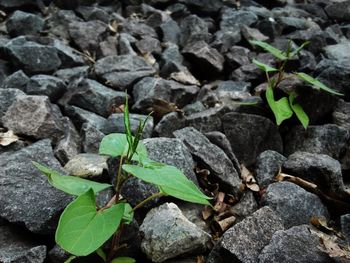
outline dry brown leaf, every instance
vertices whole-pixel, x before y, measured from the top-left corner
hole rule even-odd
[[[158,100],[154,100],[152,105],[150,109],[147,110],[155,112],[154,113],[157,117],[161,117],[171,112],[178,112],[182,114],[184,112],[178,108],[175,104],[162,99],[156,99]]]
[[[151,65],[154,65],[156,62],[156,60],[152,54],[148,52],[148,53],[143,54],[143,58]]]
[[[290,175],[283,173],[280,172],[275,178],[275,180],[279,182],[282,181],[287,181],[292,182],[304,188],[309,189],[316,189],[317,187],[317,185],[305,180],[295,176]]]
[[[222,232],[224,232],[232,226],[236,220],[236,217],[235,216],[232,216],[228,217],[220,221],[217,221],[218,225],[219,225]]]
[[[221,213],[222,212],[226,210],[227,206],[228,205],[224,203],[225,193],[221,192],[219,192],[218,196],[217,194],[216,202],[214,206],[214,211]]]
[[[203,256],[197,256],[197,263],[205,263],[204,258]]]
[[[108,26],[108,28],[111,32],[115,34],[116,33],[118,32],[118,27],[119,25],[117,21],[115,20],[113,20]]]
[[[348,259],[350,259],[350,253],[349,248],[343,248],[338,244],[336,243],[336,239],[338,239],[334,236],[330,236],[325,234],[317,233],[315,233],[319,236],[323,246],[318,247],[323,251],[327,253],[330,257],[342,257]]]
[[[327,219],[324,217],[322,216],[318,217],[314,216],[311,219],[311,224],[315,226],[317,228],[323,231],[328,232],[336,233],[336,232],[333,228],[329,227],[327,223]]]
[[[241,167],[241,175],[242,179],[245,184],[247,188],[255,192],[259,192],[260,190],[260,188],[251,172],[242,164]]]
[[[12,130],[10,130],[4,133],[0,132],[0,145],[3,146],[7,146],[19,140],[19,137],[17,135],[16,136]]]

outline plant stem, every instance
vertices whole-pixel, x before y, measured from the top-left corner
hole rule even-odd
[[[160,197],[164,195],[164,193],[163,193],[160,192],[156,193],[148,197],[135,206],[132,210],[133,211],[134,211],[141,207],[145,204],[151,200],[155,198]]]
[[[124,224],[122,222],[119,227],[117,232],[114,234],[110,251],[109,252],[106,262],[106,263],[110,263],[114,258],[115,255],[118,250],[121,236],[121,234],[124,228]]]
[[[117,197],[117,199],[119,199],[119,195],[120,189],[122,185],[122,170],[123,160],[123,156],[120,157],[120,158],[118,170],[117,177],[117,183],[115,189]]]

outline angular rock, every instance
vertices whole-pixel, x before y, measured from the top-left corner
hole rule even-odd
[[[146,147],[148,154],[150,159],[170,165],[174,166],[183,172],[186,176],[189,179],[198,185],[198,182],[195,174],[193,170],[195,165],[193,160],[191,154],[181,140],[173,138],[150,138],[142,141]]]
[[[254,262],[258,262],[258,256],[265,246],[268,245],[272,237],[275,232],[284,229],[282,220],[275,212],[268,207],[263,207],[252,214],[226,231],[213,250],[210,254],[207,262],[209,263],[240,262],[246,263]]]
[[[342,100],[339,100],[335,109],[332,115],[333,119],[333,123],[350,131],[350,103]]]
[[[46,246],[38,244],[29,238],[24,235],[22,230],[18,228],[7,226],[0,226],[0,262],[9,263],[23,262],[38,263],[44,263],[46,256]]]
[[[68,106],[66,107],[65,108],[65,115],[67,115],[72,120],[76,127],[81,128],[84,123],[88,123],[88,124],[93,126],[99,130],[100,132],[105,127],[106,123],[107,120],[103,117],[94,113],[85,110],[78,107],[72,106]]]
[[[78,78],[88,78],[89,72],[89,66],[80,66],[82,67],[77,67],[65,69],[61,69],[57,71],[56,71],[54,75],[66,82],[69,83]]]
[[[341,216],[341,226],[342,232],[345,237],[348,244],[349,246],[350,242],[350,214],[346,214]]]
[[[257,209],[258,211],[258,204],[256,200],[252,191],[246,191],[243,195],[238,203],[233,206],[230,210],[239,220],[241,220],[255,212]]]
[[[72,105],[77,106],[81,108],[95,113],[102,116],[107,117],[110,115],[113,107],[117,107],[123,104],[125,99],[125,93],[113,90],[105,86],[94,80],[80,78],[70,84],[68,91],[61,99],[60,103],[64,105]]]
[[[62,249],[59,245],[56,244],[49,252],[48,254],[48,258],[50,259],[52,263],[58,263],[65,262],[70,256],[70,254]]]
[[[19,89],[23,91],[25,91],[26,84],[30,81],[29,77],[21,70],[15,72],[6,78],[4,80],[2,83],[1,88],[8,89],[8,88],[15,89]]]
[[[130,34],[131,35],[136,38],[142,38],[147,36],[157,38],[158,36],[155,30],[140,20],[135,20],[132,18],[130,18],[125,20],[122,24],[121,28],[121,32]]]
[[[98,52],[97,50],[97,55],[98,57],[102,57],[118,55],[117,46],[117,38],[115,37],[110,36],[105,39],[105,40],[100,42],[99,45]]]
[[[133,49],[132,44],[136,42],[137,40],[133,37],[130,35],[126,33],[120,33],[118,41],[118,53],[121,55],[126,55],[137,56],[137,54]]]
[[[350,135],[348,130],[333,124],[324,124],[326,125],[314,126],[309,126],[307,130],[304,129],[300,126],[293,128],[287,135],[285,141],[285,154],[289,155],[297,151],[302,151],[321,154],[325,154],[330,156],[335,159],[339,160],[341,156],[344,152]]]
[[[287,230],[282,230],[275,232],[272,238],[270,243],[264,248],[259,256],[259,262],[264,263],[270,263],[289,262],[302,263],[313,262],[322,263],[333,262],[329,255],[319,249],[321,245],[319,239],[319,238],[316,234],[312,233],[310,227],[306,225],[301,225],[299,226],[295,226]]]
[[[179,2],[182,2],[186,4],[188,6],[192,8],[194,8],[194,10],[198,10],[200,12],[212,14],[210,13],[217,13],[224,5],[225,4],[221,1],[217,0],[182,0]]]
[[[11,222],[16,223],[24,224],[31,232],[43,234],[53,234],[57,226],[58,218],[61,212],[71,200],[71,197],[60,191],[52,187],[49,183],[46,176],[41,173],[33,166],[32,161],[36,161],[53,169],[60,170],[61,167],[58,161],[54,158],[50,140],[42,140],[32,145],[10,154],[6,153],[0,155],[0,164],[2,168],[0,171],[0,190],[2,194],[0,196],[0,216]]]
[[[238,113],[231,112],[224,115],[222,119],[224,133],[231,144],[234,153],[238,160],[248,166],[255,163],[257,156],[265,150],[273,150],[279,152],[283,152],[283,145],[281,136],[276,125],[268,119],[264,117],[250,114]]]
[[[0,125],[3,125],[2,118],[5,114],[9,108],[12,104],[12,103],[16,101],[19,96],[26,96],[26,94],[20,90],[18,89],[7,88],[9,89],[0,89]]]
[[[57,39],[54,39],[52,46],[56,48],[59,57],[62,63],[61,67],[64,68],[69,68],[77,66],[81,66],[85,64],[83,57],[74,49],[64,43],[64,42]]]
[[[181,21],[180,28],[181,30],[180,41],[183,47],[187,44],[191,45],[191,43],[201,41],[208,42],[210,37],[208,26],[203,19],[202,19],[196,15],[189,15]]]
[[[44,21],[40,16],[29,13],[23,12],[17,9],[7,21],[6,24],[7,32],[13,37],[19,36],[22,35],[35,35],[39,33],[43,29],[44,25]]]
[[[203,41],[196,41],[198,42],[193,42],[184,47],[182,52],[187,59],[193,66],[193,71],[196,71],[205,76],[210,72],[222,72],[224,65],[224,59],[220,53],[216,49],[212,48],[206,43]]]
[[[174,203],[166,203],[163,205],[153,209],[147,214],[140,228],[140,230],[143,236],[141,247],[142,251],[154,262],[162,262],[168,259],[187,253],[198,253],[203,252],[206,250],[211,238],[210,235],[205,232],[192,223],[182,214],[180,209]],[[177,233],[183,233],[180,235]]]
[[[33,0],[1,0],[0,2],[0,6],[4,8],[14,9],[18,8],[29,7],[37,7],[37,2]]]
[[[214,38],[215,39],[211,44],[211,46],[218,49],[221,53],[225,53],[233,46],[240,42],[242,38],[241,33],[239,29],[238,29],[234,31],[230,31],[220,30],[216,32],[215,31]]]
[[[5,45],[5,49],[12,63],[16,66],[31,74],[40,73],[49,73],[54,71],[58,69],[61,64],[61,61],[58,56],[57,51],[54,47],[38,44],[34,42],[24,40],[20,37],[11,41]]]
[[[340,163],[336,160],[327,155],[304,152],[295,152],[288,157],[287,161],[284,162],[283,167],[283,171],[289,174],[297,176],[303,179],[316,184],[322,191],[326,193],[330,193],[333,195],[341,195],[344,191],[344,185]]]
[[[96,154],[81,153],[75,156],[64,166],[64,170],[70,175],[79,177],[84,178],[101,178],[104,172],[108,170],[107,162],[108,156],[104,156]]]
[[[57,10],[59,11],[53,13],[48,19],[47,21],[47,25],[49,32],[58,37],[62,39],[70,39],[69,26],[72,23],[78,22],[82,22],[83,20],[76,16],[76,14],[71,10]]]
[[[154,75],[155,69],[144,59],[140,57],[131,55],[121,55],[119,56],[109,56],[101,59],[96,62],[95,67],[95,71],[97,76],[114,88],[118,90],[124,90],[138,80],[144,77]]]
[[[31,77],[29,82],[27,84],[24,91],[29,95],[44,95],[49,97],[52,102],[54,102],[58,100],[63,95],[67,88],[64,82],[60,79],[59,78],[48,75],[36,75]]]
[[[267,205],[277,213],[283,220],[284,226],[287,228],[303,224],[308,224],[313,216],[318,217],[324,217],[328,218],[328,212],[326,207],[322,203],[320,199],[317,195],[310,193],[306,191],[302,188],[295,184],[288,182],[279,182],[268,185],[266,192],[263,196],[261,201],[263,205]]]
[[[94,6],[79,6],[75,11],[83,17],[85,21],[98,20],[99,20],[107,24],[109,23],[110,17],[108,13],[104,10],[101,8]]]
[[[142,137],[143,138],[148,138],[152,136],[154,125],[153,118],[146,115],[134,114],[129,114],[130,125],[132,134],[136,134],[140,121],[144,122],[145,120],[146,122],[143,130]],[[125,133],[124,117],[124,113],[114,113],[108,117],[106,124],[102,131],[104,134],[117,133]]]
[[[282,167],[283,163],[288,159],[279,153],[271,150],[268,150],[263,152],[257,157],[256,168],[256,179],[258,183],[261,188],[265,188],[274,181],[274,178]]]
[[[325,11],[330,18],[336,20],[340,22],[349,22],[350,20],[350,10],[349,12],[350,6],[350,1],[340,1],[342,2],[336,1],[338,2],[333,2],[329,4],[325,7]]]
[[[138,110],[145,111],[159,101],[164,101],[168,102],[175,103],[178,108],[182,108],[191,101],[197,93],[199,89],[197,86],[191,85],[192,86],[183,85],[177,82],[160,78],[147,77],[138,82],[133,88],[134,104],[132,108]]]
[[[15,133],[33,137],[39,139],[49,138],[56,142],[64,135],[63,117],[59,109],[56,105],[50,103],[49,98],[45,96],[18,96],[16,101],[9,107],[2,119],[4,126],[9,129],[14,131]]]
[[[98,153],[99,149],[100,143],[105,135],[105,134],[98,130],[95,126],[90,123],[84,123],[81,128],[82,138],[82,151],[85,153]]]
[[[92,55],[96,51],[98,47],[98,43],[100,42],[107,31],[108,25],[98,20],[83,22],[74,22],[69,24],[69,33],[71,38],[75,44],[79,47],[81,51],[89,51]]]
[[[254,13],[249,11],[239,10],[238,11],[232,8],[226,8],[228,9],[224,10],[222,16],[220,24],[220,29],[224,31],[233,31],[240,30],[240,26],[244,25],[249,26],[256,22],[258,18]]]
[[[137,48],[141,53],[142,54],[152,53],[159,54],[162,52],[162,49],[160,41],[158,39],[150,37],[145,37],[137,42],[135,45]]]
[[[223,189],[234,195],[238,195],[240,189],[241,181],[239,175],[234,166],[223,150],[217,146],[213,144],[201,133],[197,130],[192,127],[188,127],[174,132],[175,137],[181,140],[186,146],[193,156],[201,162],[201,164],[211,171],[211,175],[217,180]],[[216,161],[220,159],[220,162]]]
[[[346,51],[350,49],[350,41],[349,41],[334,45],[330,45],[326,47],[325,48],[325,53],[328,59],[339,61],[346,60],[344,61],[348,61],[350,58],[350,56]],[[350,4],[349,7],[350,9]]]
[[[158,135],[160,137],[173,137],[173,132],[179,129],[186,127],[185,120],[184,116],[183,116],[177,112],[172,112],[163,116],[154,129],[154,130]]]

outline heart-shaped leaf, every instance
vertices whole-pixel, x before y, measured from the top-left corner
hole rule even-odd
[[[271,109],[276,119],[276,124],[279,125],[285,120],[290,118],[293,114],[293,112],[289,104],[288,98],[284,97],[277,101],[274,100],[273,88],[269,87],[268,87],[266,91],[266,98]]]
[[[122,156],[126,156],[128,152],[129,146],[128,140],[126,134],[117,133],[113,133],[104,137],[101,142],[99,150],[99,153],[104,155],[108,155],[114,157]],[[141,141],[140,143],[139,141],[137,148],[136,147],[136,152],[133,157],[133,160],[139,161],[142,159],[147,158],[147,152],[146,148]],[[132,139],[134,140],[134,136]]]
[[[262,48],[266,51],[273,55],[274,56],[281,60],[287,60],[288,58],[283,51],[280,50],[272,46],[267,43],[262,41],[258,41],[254,40],[255,41],[250,41],[249,40],[250,44],[258,46]]]
[[[96,211],[95,195],[92,189],[89,189],[88,191],[80,196],[66,207],[60,218],[55,238],[58,245],[71,254],[78,256],[86,256],[93,252],[103,245],[103,243],[109,239],[118,228],[124,213],[124,203],[121,203],[104,210]]]
[[[147,162],[147,164],[144,163],[145,167],[134,165],[128,165],[124,164],[122,168],[125,172],[129,173],[142,180],[146,182],[154,184],[158,186],[163,193],[173,196],[179,199],[195,203],[209,205],[208,199],[212,199],[202,193],[193,182],[188,179],[180,170],[175,167],[155,162]]]
[[[275,72],[279,70],[277,69],[272,67],[259,61],[255,59],[254,58],[252,62],[258,67],[265,72]]]
[[[60,190],[69,194],[78,196],[86,192],[90,187],[95,194],[99,192],[112,186],[113,185],[103,183],[99,183],[84,179],[78,177],[61,175],[60,173],[54,170],[40,164],[36,162],[33,162],[33,165],[49,178],[47,179],[51,185]]]
[[[335,95],[341,96],[345,95],[343,94],[338,92],[328,87],[323,83],[309,75],[305,73],[300,72],[295,74],[304,81],[322,90]]]
[[[309,124],[309,118],[308,116],[303,109],[300,104],[294,104],[294,103],[296,96],[294,93],[291,93],[289,96],[289,100],[290,106],[305,129],[307,129],[307,128]]]

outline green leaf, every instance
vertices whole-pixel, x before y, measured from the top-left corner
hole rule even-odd
[[[124,164],[122,167],[125,172],[129,173],[142,180],[146,182],[154,184],[158,186],[164,194],[170,195],[179,199],[195,203],[210,205],[207,199],[211,199],[203,194],[192,181],[188,180],[184,174],[174,166],[169,166],[164,164],[148,161],[145,167],[134,165],[128,165]]]
[[[95,194],[99,192],[112,186],[113,185],[103,183],[99,183],[73,176],[68,176],[62,175],[56,171],[40,164],[36,162],[32,162],[35,167],[48,177],[48,180],[51,185],[60,190],[69,194],[78,196],[86,192],[90,187]]]
[[[266,98],[270,107],[274,114],[276,119],[276,124],[279,125],[285,120],[290,118],[293,114],[293,112],[290,107],[288,99],[285,97],[281,98],[280,100],[276,101],[274,99],[273,89],[269,86],[266,91]]]
[[[113,259],[111,263],[135,263],[136,261],[135,259],[128,257],[119,257],[114,259]]]
[[[289,96],[289,100],[290,106],[303,126],[306,130],[309,124],[309,118],[308,116],[303,109],[300,104],[294,104],[294,103],[296,96],[294,93],[291,93]]]
[[[302,49],[309,44],[311,43],[308,41],[305,42],[298,48],[291,53],[289,57],[292,58],[300,53]]]
[[[255,59],[254,58],[252,62],[258,67],[265,72],[274,72],[279,70],[277,69],[272,67],[259,61]]]
[[[343,96],[344,94],[338,92],[328,87],[323,83],[309,75],[305,73],[300,72],[295,74],[304,81],[312,85],[329,93],[336,95]]]
[[[80,196],[66,207],[60,218],[55,238],[57,244],[70,253],[77,256],[85,256],[90,254],[103,245],[113,234],[118,228],[124,213],[124,204],[121,203],[104,210],[96,211],[95,195],[92,189],[89,189],[88,191]]]
[[[125,207],[123,217],[122,219],[125,224],[130,224],[132,222],[134,215],[133,209],[132,208],[129,203],[125,203]]]
[[[66,263],[70,263],[76,258],[78,258],[76,256],[72,255],[68,258],[68,259],[63,262]]]
[[[99,153],[104,155],[108,155],[114,157],[122,156],[126,156],[128,152],[129,146],[126,134],[117,133],[113,133],[104,137],[101,142],[99,150]],[[142,158],[147,158],[147,152],[146,148],[143,144],[142,142],[139,142],[136,150],[136,154],[133,156],[133,160],[139,161]]]
[[[105,263],[107,259],[107,257],[105,253],[102,249],[103,248],[98,248],[96,251],[97,254]]]
[[[128,155],[131,149],[133,144],[134,138],[132,135],[130,121],[129,112],[128,99],[128,95],[126,94],[125,102],[124,115],[124,124],[126,135],[127,140],[129,148],[128,146],[128,148],[129,152],[127,152]]]
[[[287,60],[288,58],[284,53],[284,52],[272,46],[265,42],[261,41],[257,41],[253,40],[255,41],[248,41],[253,45],[255,45],[260,47],[263,48],[263,49],[276,57],[281,60]]]

